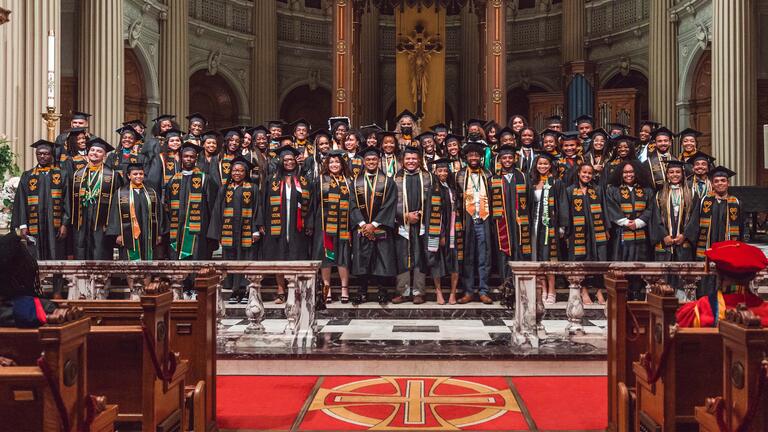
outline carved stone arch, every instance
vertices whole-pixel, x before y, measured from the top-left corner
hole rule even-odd
[[[189,111],[200,113],[208,119],[208,128],[216,129],[235,125],[241,123],[238,99],[235,89],[223,74],[208,75],[205,68],[200,68],[190,76],[189,85]]]
[[[703,49],[699,44],[695,44],[685,62],[682,66],[683,73],[679,82],[678,97],[678,101],[688,101],[694,97],[695,97],[693,91],[696,72],[701,60],[704,55],[711,55],[711,49]]]
[[[131,49],[138,63],[141,67],[141,71],[143,74],[147,104],[151,106],[159,104],[160,98],[158,69],[152,59],[153,57],[147,48],[141,40],[136,41],[135,47],[131,48],[126,39],[125,44],[126,49]]]
[[[250,111],[248,93],[244,85],[233,70],[224,64],[219,64],[215,76],[220,76],[229,86],[233,90],[234,96],[234,101],[237,107],[238,115],[238,121],[245,119],[250,117]],[[205,74],[208,70],[208,58],[191,65],[189,75],[190,79],[195,74],[201,71]],[[190,107],[192,106],[190,99]]]
[[[306,86],[311,88],[314,87],[317,89],[323,88],[324,89],[330,89],[332,86],[331,82],[323,81],[310,82],[310,80],[306,78],[302,78],[292,82],[284,88],[278,98],[279,102],[278,106],[282,106],[287,96],[296,89],[303,86]]]
[[[537,79],[528,79],[524,81],[519,79],[508,83],[507,89],[508,93],[511,89],[519,88],[523,89],[526,85],[527,87],[537,89],[536,91],[555,92],[560,90],[559,84],[550,81],[542,78]]]
[[[621,67],[615,65],[608,68],[604,71],[600,73],[599,84],[599,89],[605,88],[608,83],[616,78],[616,76],[621,74]],[[628,69],[627,75],[634,72],[638,73],[647,78],[649,74],[648,68],[644,65],[637,63],[633,62]]]
[[[143,68],[134,49],[126,45],[124,48],[124,116],[123,120],[140,119],[146,123],[148,119],[147,106],[146,78]]]
[[[711,50],[704,50],[700,54],[695,62],[690,69],[690,78],[686,80],[687,89],[686,90],[687,96],[684,100],[688,102],[688,110],[689,114],[688,125],[693,128],[698,130],[703,133],[697,140],[699,145],[699,149],[706,153],[711,153],[712,111],[712,77]]]

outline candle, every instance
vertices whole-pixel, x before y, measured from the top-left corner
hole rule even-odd
[[[55,107],[55,36],[53,30],[50,30],[48,36],[48,54],[47,61],[48,65],[47,72],[47,107]]]

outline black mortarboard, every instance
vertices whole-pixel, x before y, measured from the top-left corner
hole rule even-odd
[[[283,127],[285,123],[282,119],[277,119],[279,120],[269,120],[266,122],[268,128],[278,127],[281,128]]]
[[[617,144],[621,142],[628,142],[631,144],[637,143],[638,139],[639,138],[624,134],[612,138],[612,141]]]
[[[79,111],[76,111],[72,113],[72,119],[77,119],[88,120],[91,116],[91,114]]]
[[[396,116],[395,121],[399,122],[401,118],[406,117],[410,117],[415,120],[419,119],[418,118],[414,113],[407,109],[406,109]]]
[[[199,153],[203,151],[203,149],[193,141],[187,141],[182,144],[181,148],[181,152],[182,154],[189,150],[196,152],[194,153]]]
[[[601,135],[605,138],[608,139],[610,138],[609,134],[605,129],[601,128],[597,128],[590,133],[589,136],[592,140],[597,135]]]
[[[424,138],[430,138],[434,140],[435,136],[435,133],[431,131],[426,131],[414,138],[419,141],[420,141]]]
[[[460,144],[465,138],[465,137],[460,135],[454,134],[448,134],[445,139],[445,143],[446,143],[452,140],[458,141]]]
[[[468,127],[472,125],[477,125],[481,127],[484,125],[485,121],[480,119],[473,118],[468,120],[467,120],[465,124]]]
[[[215,130],[208,130],[203,132],[201,136],[201,140],[204,141],[210,138],[215,138],[217,141],[221,136],[219,132]]]
[[[617,129],[622,131],[622,133],[626,133],[629,128],[630,127],[626,125],[621,123],[613,122],[615,123],[607,123],[607,125],[606,125],[609,131],[610,130]]]
[[[176,128],[172,128],[160,134],[166,139],[166,140],[172,137],[177,136],[181,138],[183,137],[184,133],[184,132]]]
[[[575,131],[569,131],[562,133],[560,136],[563,142],[568,141],[579,140],[580,138],[579,133]]]
[[[261,125],[256,126],[249,130],[252,137],[259,133],[262,133],[266,135],[270,133],[269,132],[268,130],[265,126]]]
[[[640,123],[641,128],[646,125],[650,126],[652,130],[656,129],[657,128],[661,125],[661,123],[651,120],[642,120]]]
[[[275,150],[275,153],[279,156],[277,157],[281,158],[288,154],[292,154],[295,157],[299,155],[300,151],[291,145],[283,145]],[[285,137],[280,137],[283,138]]]
[[[348,152],[344,150],[340,149],[333,149],[335,150],[331,150],[328,152],[328,156],[333,156],[345,158],[348,157]]]
[[[403,148],[403,153],[404,155],[410,153],[418,154],[420,157],[423,153],[423,152],[421,148],[417,146],[408,145]]]
[[[105,141],[101,138],[97,137],[93,137],[87,141],[87,148],[89,149],[92,147],[99,147],[103,149],[107,152],[110,152],[114,150],[114,147]]]
[[[37,149],[37,148],[42,147],[48,147],[52,150],[60,145],[57,144],[46,140],[41,139],[30,145],[30,147]]]
[[[233,167],[236,164],[242,164],[246,167],[246,171],[250,171],[254,168],[254,164],[252,162],[241,155],[240,155],[235,158],[234,158],[231,163]]]
[[[584,115],[577,117],[574,122],[574,125],[577,126],[583,123],[588,123],[592,125],[594,125],[594,120],[592,116],[588,115]]]
[[[702,132],[696,130],[691,128],[687,128],[679,132],[677,136],[681,141],[684,137],[688,136],[692,136],[695,138],[697,138],[702,135]]]
[[[504,135],[511,135],[516,137],[517,134],[516,134],[514,130],[509,127],[505,127],[497,131],[497,138],[501,138]]]
[[[157,122],[158,123],[163,120],[171,120],[175,119],[176,116],[175,115],[167,114],[162,114],[157,117],[153,119],[153,122]]]
[[[433,125],[429,128],[433,131],[436,132],[443,131],[447,131],[448,127],[443,123],[439,123],[434,125]]]
[[[122,137],[125,133],[129,133],[133,136],[135,140],[138,140],[142,138],[140,134],[137,133],[133,127],[129,125],[126,125],[122,127],[115,130],[116,133],[122,138]]]
[[[140,170],[144,171],[145,169],[144,163],[141,161],[134,161],[128,163],[125,170],[125,173],[129,173],[133,170]]]
[[[540,158],[544,158],[548,159],[551,163],[554,163],[555,161],[555,156],[547,152],[541,152],[536,154],[536,159]]]
[[[555,115],[545,118],[545,120],[548,125],[550,124],[557,123],[561,124],[562,122],[562,116],[558,115]]]
[[[311,129],[311,124],[306,120],[302,118],[301,118],[291,123],[291,125],[294,131],[297,127],[301,126],[305,126],[308,130]]]
[[[319,129],[315,131],[313,131],[310,136],[309,134],[309,140],[314,141],[317,137],[321,136],[325,136],[326,137],[330,140],[331,139],[331,135],[329,131],[325,129]]]
[[[240,137],[242,140],[243,136],[243,132],[241,127],[239,126],[235,126],[229,128],[223,129],[221,130],[222,136],[223,134],[225,140],[229,140],[231,137],[236,135]]]
[[[497,148],[498,155],[500,156],[504,154],[513,154],[515,153],[515,149],[513,146],[509,145],[502,145]]]
[[[290,141],[291,144],[295,143],[295,137],[291,135],[283,135],[279,137],[278,137],[276,141],[279,143],[281,143],[284,141]]]
[[[203,126],[207,125],[208,122],[206,118],[201,114],[197,112],[195,112],[186,117],[186,118],[190,123],[195,121],[199,122],[203,124]]]
[[[554,136],[555,138],[559,138],[563,135],[561,132],[551,129],[545,129],[545,130],[541,132],[540,136],[542,137],[547,136]]]
[[[348,129],[350,126],[350,119],[347,117],[342,116],[339,116],[335,117],[330,117],[328,120],[328,126],[329,130],[333,130],[332,131],[336,129],[337,125],[342,124],[346,126]]]
[[[675,160],[670,160],[666,162],[666,169],[668,169],[671,167],[676,167],[683,168],[685,167],[685,163],[683,161]]]
[[[722,166],[718,166],[714,168],[709,172],[710,179],[714,179],[716,177],[725,177],[729,178],[735,175],[736,175],[736,173],[728,168]]]
[[[123,126],[129,126],[138,125],[145,129],[147,128],[147,127],[141,119],[134,119],[122,123]]]
[[[383,137],[390,136],[396,139],[397,137],[397,133],[393,131],[382,131],[378,133],[377,136],[379,140],[383,139]]]
[[[88,128],[78,127],[76,128],[72,128],[67,131],[68,137],[74,134],[85,133],[87,133]]]
[[[703,152],[699,151],[698,151],[692,155],[689,159],[691,163],[695,162],[697,160],[706,160],[709,164],[713,163],[716,159],[713,157]]]
[[[465,155],[472,152],[484,153],[486,147],[487,147],[485,143],[476,141],[469,141],[462,149],[462,151]]]
[[[660,135],[665,135],[671,138],[675,136],[674,132],[673,132],[667,128],[662,126],[654,131],[651,136],[651,138],[655,140],[656,137]]]
[[[366,146],[357,153],[357,156],[361,158],[365,158],[366,156],[370,154],[374,154],[378,157],[381,157],[381,151],[376,147],[370,146]]]
[[[366,136],[383,131],[383,128],[374,123],[369,125],[361,126],[360,131]]]
[[[490,130],[492,128],[496,128],[497,130],[501,127],[493,120],[488,120],[483,124],[483,128],[486,130]]]
[[[435,168],[440,167],[449,167],[449,166],[452,162],[452,160],[447,158],[442,158],[434,160],[429,164]]]

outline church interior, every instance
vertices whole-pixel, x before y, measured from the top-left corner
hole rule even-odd
[[[165,116],[201,116],[210,130],[252,129],[281,119],[286,128],[297,119],[311,131],[337,128],[332,119],[345,119],[348,130],[374,125],[382,131],[399,131],[403,111],[414,113],[417,131],[443,124],[449,135],[468,136],[471,119],[493,120],[500,130],[520,115],[534,131],[546,131],[555,116],[567,133],[586,115],[595,128],[625,125],[624,135],[638,135],[649,119],[674,131],[697,130],[697,149],[736,172],[729,179],[743,205],[748,233],[738,251],[695,261],[596,260],[592,261],[509,260],[507,276],[495,267],[488,280],[490,302],[449,303],[432,294],[442,283],[428,275],[423,303],[326,301],[319,260],[223,260],[219,249],[210,260],[36,260],[34,285],[48,296],[58,280],[69,287],[43,326],[0,327],[0,431],[416,431],[768,431],[768,328],[762,301],[768,301],[768,221],[768,0],[0,0],[0,100],[0,167],[7,151],[20,173],[37,167],[37,152],[29,143],[64,135],[79,113],[88,113],[90,134],[120,147],[121,126],[136,119],[149,125]],[[710,295],[715,323],[706,328],[680,326],[682,307],[702,321],[696,293],[705,282],[750,292],[727,309],[722,295]],[[12,246],[0,239],[0,273],[15,283],[14,272],[27,270],[11,257]],[[224,281],[233,274],[243,278],[246,296],[241,300]],[[357,274],[345,287],[352,291],[375,281]],[[599,298],[583,296],[583,288],[599,278]],[[47,313],[39,302],[27,305],[33,316]],[[342,287],[341,273],[333,272],[331,286]],[[552,301],[541,293],[551,278]],[[631,298],[639,283],[644,298]],[[730,268],[753,265],[743,272]]]

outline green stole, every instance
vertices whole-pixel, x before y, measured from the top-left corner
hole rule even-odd
[[[193,255],[196,239],[202,228],[202,206],[203,192],[206,176],[199,168],[195,168],[191,176],[191,188],[186,205],[187,210],[182,222],[180,211],[181,207],[180,198],[181,183],[184,176],[181,172],[175,174],[170,181],[169,186],[171,194],[170,199],[170,229],[171,248],[179,253],[179,259],[186,259]],[[177,247],[180,242],[181,248]]]
[[[570,204],[573,210],[572,221],[574,229],[573,251],[575,259],[584,259],[587,255],[587,223],[586,219],[587,211],[589,211],[592,217],[594,235],[596,246],[606,244],[608,239],[605,228],[602,205],[594,188],[587,186],[586,197],[578,186],[574,188]]]
[[[238,199],[241,204],[240,214],[241,234],[239,241],[239,245],[244,248],[250,248],[253,244],[253,211],[252,204],[257,197],[253,194],[253,184],[246,181],[236,188],[234,184],[228,184],[225,193],[225,205],[223,211],[223,219],[221,235],[221,243],[222,247],[235,247],[234,230],[234,222],[235,210],[232,204]]]
[[[632,220],[636,219],[646,210],[648,198],[643,188],[639,185],[635,184],[631,192],[627,185],[623,184],[619,187],[620,197],[620,207],[625,217]],[[645,240],[647,236],[644,229],[631,230],[622,228],[622,237],[624,242],[640,242]],[[633,195],[634,197],[634,205],[633,202]]]
[[[92,228],[94,231],[100,227],[106,226],[111,208],[111,201],[114,183],[114,171],[103,164],[98,169],[92,170],[88,165],[76,172],[72,184],[72,207],[74,225],[75,229],[81,229],[83,222],[83,210],[93,205],[97,205],[96,218]]]
[[[705,250],[711,246],[711,237],[710,239],[712,220],[712,208],[716,199],[714,193],[710,192],[707,196],[702,199],[700,215],[700,225],[696,251],[696,259],[706,259]],[[727,199],[726,231],[725,229],[726,240],[740,240],[740,228],[737,223],[739,215],[740,207],[739,201],[735,196],[729,195]]]
[[[30,236],[37,236],[39,232],[39,189],[40,173],[47,171],[51,178],[51,188],[49,192],[53,201],[52,209],[53,225],[55,229],[59,229],[62,223],[63,207],[62,208],[63,193],[62,174],[60,169],[56,167],[51,167],[45,168],[37,167],[32,170],[28,180],[28,185],[29,193],[27,197],[28,228]]]
[[[141,251],[139,238],[134,237],[133,232],[132,208],[134,208],[133,190],[130,186],[118,189],[118,201],[121,225],[121,235],[130,260],[132,261],[153,259],[153,252],[154,240],[157,236],[159,231],[156,209],[158,202],[155,191],[142,188],[141,190],[147,202],[150,219],[150,234],[146,237],[150,240],[145,245],[145,250]],[[131,234],[126,237],[126,233]]]

